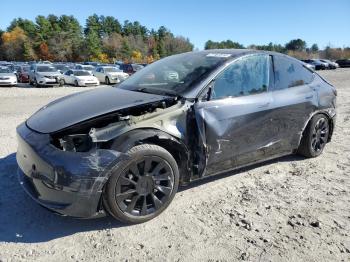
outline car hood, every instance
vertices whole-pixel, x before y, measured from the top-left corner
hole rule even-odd
[[[106,73],[107,75],[114,76],[123,76],[127,74],[125,73],[121,71],[122,72],[110,72]]]
[[[37,72],[37,74],[44,76],[59,76],[62,74],[58,72]]]
[[[89,75],[91,76],[75,76],[76,79],[81,80],[87,80],[96,81],[96,77]]]
[[[100,88],[74,94],[61,98],[50,103],[39,110],[26,121],[27,126],[33,130],[42,133],[52,133],[74,125],[87,120],[123,109],[154,102],[163,100],[169,97],[164,96],[131,91],[120,89],[113,87],[108,87],[106,88]]]
[[[17,76],[13,73],[0,73],[0,77],[14,77]]]

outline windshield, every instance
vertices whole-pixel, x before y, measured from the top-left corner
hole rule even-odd
[[[81,67],[85,70],[94,70],[94,67],[92,67],[94,66],[84,65]]]
[[[55,65],[54,67],[59,70],[68,71],[69,69],[67,66],[63,65]]]
[[[120,70],[115,67],[105,67],[104,70],[106,72],[120,72]]]
[[[0,68],[0,73],[11,73],[11,70],[8,68]]]
[[[57,69],[53,67],[49,66],[38,66],[37,69],[38,72],[57,72]]]
[[[87,71],[74,71],[74,75],[77,76],[91,76],[91,74]]]
[[[27,72],[29,71],[30,67],[22,67],[22,71]]]
[[[197,52],[192,52],[172,56],[162,59],[149,65],[136,73],[119,85],[120,88],[128,90],[159,94],[165,94],[182,95],[190,90],[193,86],[193,84],[201,80],[218,67],[228,60],[231,55],[218,55],[209,53]]]

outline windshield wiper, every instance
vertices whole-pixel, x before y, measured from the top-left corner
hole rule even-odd
[[[135,91],[147,93],[161,95],[163,95],[175,97],[181,97],[180,95],[172,91],[162,89],[152,88],[148,88],[144,87],[136,90]]]

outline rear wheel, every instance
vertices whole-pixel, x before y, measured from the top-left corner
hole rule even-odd
[[[177,163],[170,153],[163,148],[156,145],[144,144],[130,149],[127,153],[131,159],[118,163],[115,167],[109,180],[106,185],[104,196],[104,204],[109,213],[114,217],[119,220],[126,223],[141,223],[149,220],[157,216],[166,209],[172,200],[178,188],[179,174]]]
[[[326,116],[322,114],[318,114],[313,117],[308,124],[304,132],[300,145],[298,149],[298,153],[306,157],[317,157],[322,153],[325,146],[328,140],[329,134],[329,122]]]

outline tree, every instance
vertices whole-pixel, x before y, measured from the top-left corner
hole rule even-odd
[[[4,51],[4,58],[8,60],[24,60],[24,43],[29,40],[23,29],[19,27],[15,27],[12,31],[8,32],[4,32],[1,36],[2,48]]]
[[[103,17],[105,16],[100,16],[101,31],[103,32],[104,36],[109,36],[114,33],[120,34],[122,30],[121,24],[120,24],[118,20],[111,16]]]
[[[311,52],[314,53],[318,52],[319,50],[319,48],[317,44],[315,42],[311,47]]]
[[[97,14],[93,14],[93,15],[88,17],[86,21],[86,26],[84,32],[86,36],[92,31],[93,31],[97,34],[100,39],[101,35],[101,28],[100,19],[98,15]]]
[[[95,58],[97,58],[101,53],[101,44],[100,39],[98,33],[94,30],[90,30],[86,38],[87,53],[88,57]]]
[[[285,45],[285,47],[287,50],[296,51],[305,51],[307,44],[306,46],[306,42],[300,39],[294,39],[290,41]]]
[[[205,49],[241,49],[245,47],[241,44],[237,42],[234,42],[230,40],[223,41],[219,42],[216,42],[209,40],[205,43]]]
[[[6,31],[2,35],[0,43],[0,53],[1,59],[22,60],[27,60],[40,59],[60,61],[78,61],[92,59],[98,61],[110,61],[117,59],[140,61],[153,61],[166,56],[193,50],[193,46],[188,38],[173,35],[170,30],[161,25],[157,30],[149,29],[137,21],[133,21],[125,20],[123,26],[114,16],[100,16],[96,14],[89,16],[86,20],[85,28],[83,28],[74,16],[49,14],[48,16],[38,15],[33,22],[27,19],[17,18],[12,21]],[[233,46],[233,42],[228,44]]]

